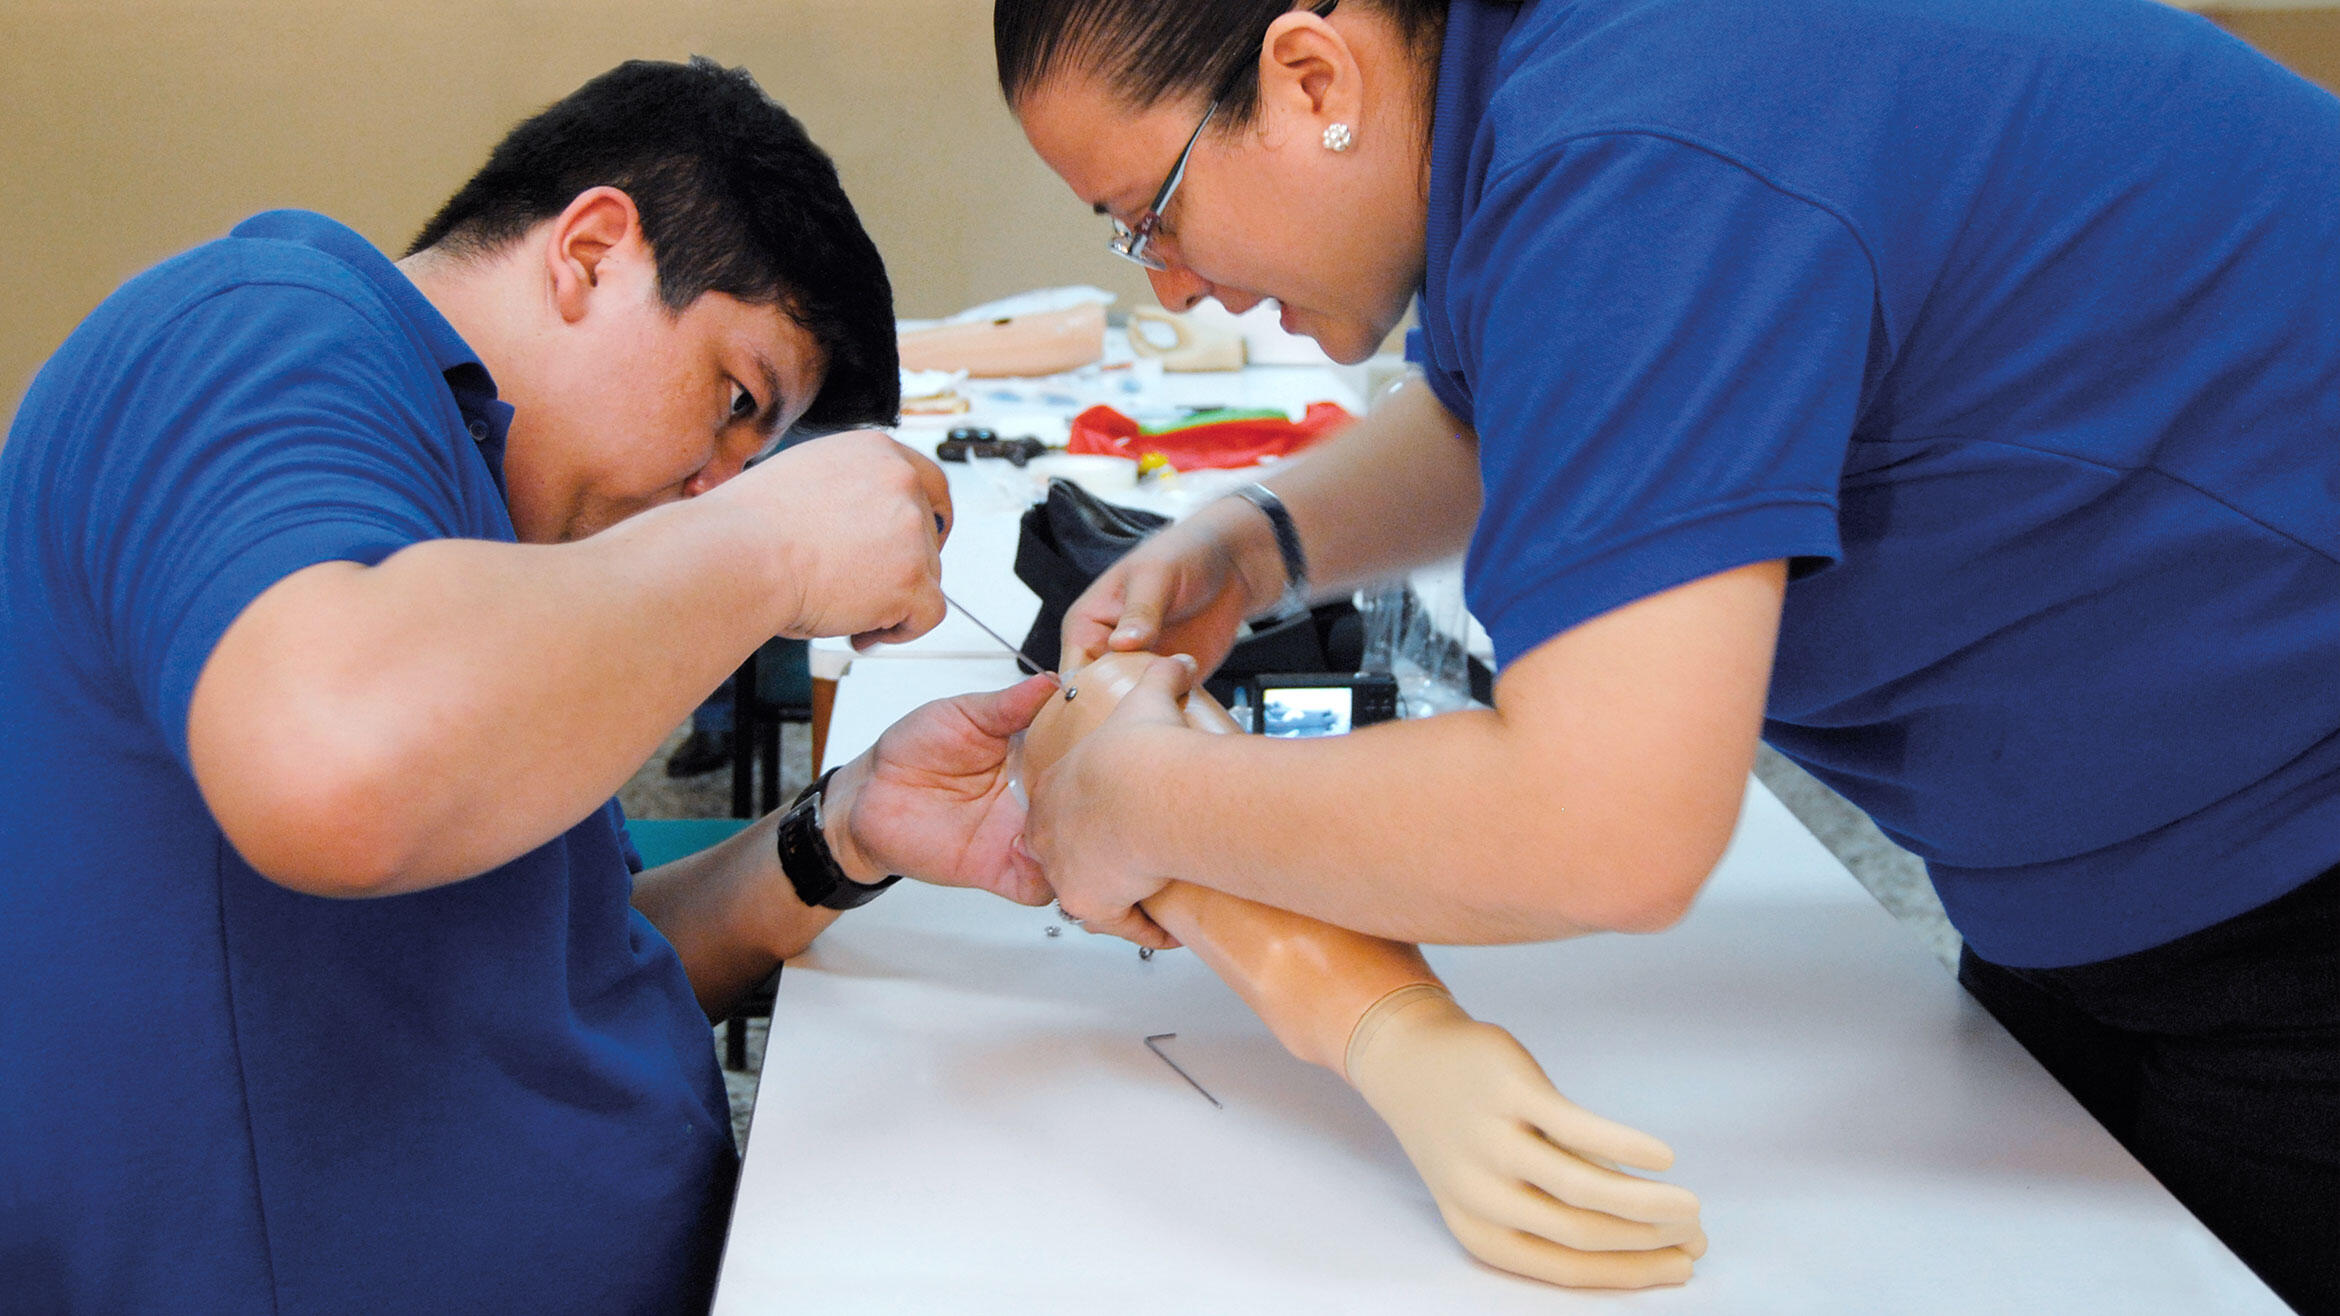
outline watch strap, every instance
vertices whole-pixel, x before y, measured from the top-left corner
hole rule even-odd
[[[828,844],[823,826],[822,807],[826,786],[838,769],[832,768],[800,793],[783,814],[775,834],[779,864],[804,905],[845,911],[867,903],[901,878],[893,874],[874,884],[857,882],[844,873]]]

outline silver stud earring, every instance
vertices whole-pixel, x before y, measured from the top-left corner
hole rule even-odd
[[[1325,149],[1338,153],[1347,151],[1353,143],[1353,136],[1350,126],[1344,123],[1336,122],[1328,125],[1323,131],[1322,142]]]

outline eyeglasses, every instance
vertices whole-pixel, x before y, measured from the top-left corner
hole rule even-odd
[[[1183,179],[1191,154],[1205,129],[1215,116],[1230,91],[1224,88],[1212,100],[1178,156],[1168,175],[1135,225],[1124,224],[1119,218],[1108,215],[1114,231],[1108,246],[1113,253],[1150,270],[1165,271],[1168,267],[1165,261],[1152,251],[1152,239],[1160,228],[1163,214]],[[1309,10],[1319,17],[1329,17],[1340,0],[1321,0]],[[1248,71],[1247,67],[1237,69],[1236,78]]]

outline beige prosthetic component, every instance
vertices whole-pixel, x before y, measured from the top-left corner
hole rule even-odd
[[[1361,934],[1191,883],[1173,882],[1142,905],[1147,915],[1199,955],[1262,1019],[1293,1055],[1342,1073],[1390,1127],[1425,1182],[1451,1231],[1469,1252],[1493,1266],[1557,1284],[1584,1287],[1641,1287],[1684,1282],[1705,1246],[1696,1198],[1686,1190],[1619,1172],[1614,1163],[1662,1171],[1673,1159],[1662,1142],[1577,1108],[1556,1091],[1528,1053],[1502,1028],[1473,1020],[1455,1003],[1414,946]],[[1066,692],[1044,708],[1027,733],[1023,750],[1025,779],[1036,782],[1134,686],[1154,655],[1113,652],[1064,677]],[[1238,730],[1223,708],[1198,688],[1184,704],[1189,725],[1218,733]]]
[[[1060,310],[1029,313],[990,321],[942,324],[899,334],[898,349],[901,368],[912,370],[966,370],[971,377],[1042,376],[1072,370],[1101,358],[1106,321],[1103,305],[1089,303]]]

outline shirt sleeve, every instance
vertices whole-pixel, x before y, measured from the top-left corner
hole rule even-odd
[[[1579,622],[1647,595],[1750,562],[1787,558],[1809,571],[1837,556],[1836,489],[1860,403],[1876,305],[1873,266],[1852,232],[1821,204],[1783,192],[1728,159],[1665,137],[1620,133],[1574,140],[1493,174],[1459,234],[1454,268],[1474,272],[1450,293],[1459,356],[1470,365],[1485,495],[1469,563],[1471,604],[1505,663]]]
[[[375,564],[409,543],[454,535],[462,484],[451,464],[463,455],[438,436],[457,423],[444,383],[408,342],[331,292],[279,285],[246,285],[210,295],[177,313],[136,349],[136,364],[107,403],[113,412],[96,427],[81,559],[109,651],[177,757],[187,761],[186,716],[196,680],[224,631],[255,598],[292,572],[332,559]]]

